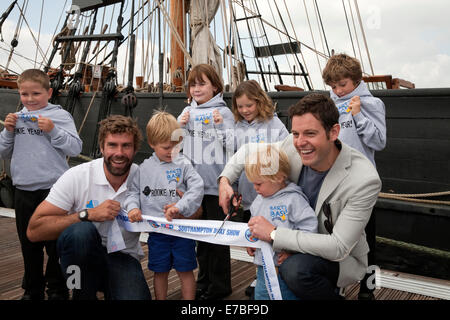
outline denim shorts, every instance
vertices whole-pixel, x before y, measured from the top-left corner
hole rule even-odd
[[[194,240],[158,233],[150,233],[147,241],[149,254],[148,259],[148,269],[155,272],[168,272],[173,268],[177,271],[182,272],[191,271],[197,268],[196,254],[195,249],[196,244]]]

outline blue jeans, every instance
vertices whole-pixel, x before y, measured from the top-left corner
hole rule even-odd
[[[314,255],[298,253],[287,258],[279,268],[280,274],[290,289],[296,296],[302,300],[336,300],[341,299],[336,290],[337,281],[339,274],[339,263],[330,261]]]
[[[264,275],[263,267],[258,265],[257,272],[257,282],[255,287],[254,296],[254,300],[269,300],[270,298],[265,282]],[[300,300],[290,290],[285,283],[282,278],[278,274],[278,280],[282,297],[283,300]]]
[[[90,222],[79,222],[68,227],[62,232],[57,241],[57,251],[63,273],[67,279],[75,273],[70,271],[67,274],[67,268],[72,265],[79,266],[81,276],[81,289],[73,289],[73,300],[95,300],[97,291],[103,291],[106,300],[151,300],[151,295],[139,261],[131,256],[121,252],[107,253],[106,248],[102,246],[101,238],[95,226]]]

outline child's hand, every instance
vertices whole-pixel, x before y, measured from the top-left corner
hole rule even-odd
[[[189,111],[187,111],[181,116],[180,120],[180,124],[181,126],[185,126],[188,122],[190,117],[190,115]]]
[[[223,122],[223,118],[219,111],[216,109],[214,109],[213,114],[214,125],[215,124],[221,124]]]
[[[177,218],[180,216],[179,212],[179,208],[173,206],[165,210],[165,217],[168,221],[172,221],[172,219]]]
[[[134,208],[128,212],[128,218],[130,222],[135,222],[142,221],[142,213],[140,209],[136,208]]]
[[[353,116],[359,113],[361,109],[361,104],[360,97],[358,96],[354,96],[350,101],[350,102],[349,106],[351,110]]]
[[[278,253],[278,259],[277,261],[278,265],[281,265],[288,257],[292,255],[293,254],[285,251],[280,251],[282,252]]]
[[[15,128],[18,117],[18,115],[14,113],[10,113],[6,116],[4,125],[7,131],[13,132]]]
[[[255,254],[256,248],[248,247],[246,249],[249,256],[254,256]]]
[[[48,133],[49,132],[54,128],[54,125],[51,119],[43,117],[40,115],[39,114],[38,123],[38,127],[43,131]]]

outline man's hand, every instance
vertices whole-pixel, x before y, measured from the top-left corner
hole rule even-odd
[[[119,202],[114,200],[106,200],[96,207],[91,209],[89,209],[89,215],[88,219],[91,221],[101,222],[115,219],[119,212],[121,207]]]
[[[221,177],[219,181],[219,204],[225,214],[228,213],[229,209],[229,203],[231,198],[234,193],[234,191],[231,186],[228,179],[225,177]],[[235,206],[236,204],[237,206],[237,200],[236,202]]]
[[[40,114],[38,120],[38,128],[47,133],[51,131],[54,127],[54,125],[51,119],[44,117],[43,118]]]
[[[14,113],[10,113],[6,116],[5,120],[4,125],[7,131],[13,132],[16,126],[17,118],[18,120],[18,115]]]
[[[263,217],[261,216],[255,216],[250,219],[248,223],[249,228],[252,235],[253,236],[259,239],[267,242],[271,242],[270,233],[276,228],[270,222]]]
[[[353,116],[354,116],[360,112],[361,108],[361,104],[360,97],[358,96],[354,96],[350,101],[349,107],[350,107]]]
[[[134,208],[128,212],[128,217],[129,221],[133,223],[133,222],[137,222],[142,221],[142,213],[140,209],[136,208]]]

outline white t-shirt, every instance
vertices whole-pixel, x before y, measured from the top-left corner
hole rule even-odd
[[[116,192],[109,183],[105,175],[103,165],[103,158],[99,158],[87,163],[82,164],[71,168],[62,175],[52,187],[46,201],[64,210],[68,210],[68,214],[73,214],[82,210],[96,207],[104,201],[109,199],[117,201],[122,204],[126,199],[127,184],[129,179],[133,176],[138,169],[137,164],[132,164],[128,178]],[[120,228],[126,247],[122,252],[129,254],[138,260],[144,256],[139,240],[140,233],[136,232],[129,232],[122,228]],[[106,247],[108,232],[113,221],[106,221],[104,222],[93,222],[97,229],[102,239],[102,245]]]

